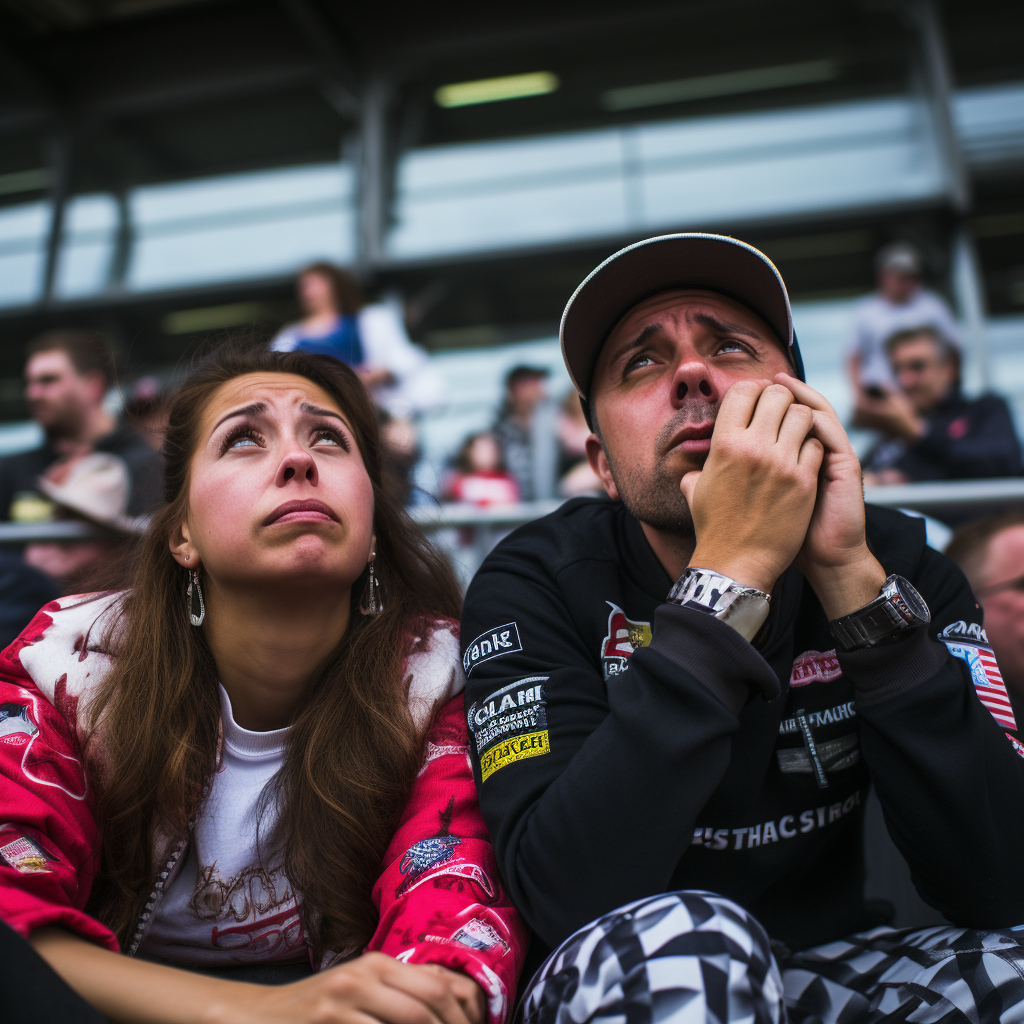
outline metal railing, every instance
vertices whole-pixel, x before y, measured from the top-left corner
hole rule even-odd
[[[548,514],[563,504],[562,498],[484,508],[466,504],[445,503],[411,510],[413,519],[451,553],[466,583],[485,556],[503,536],[516,527]],[[941,481],[867,488],[864,495],[869,503],[886,507],[911,510],[940,519],[946,517],[969,518],[972,509],[981,515],[1019,505],[1024,507],[1024,477],[967,481]],[[34,541],[69,541],[110,535],[83,521],[51,521],[36,523],[0,523],[0,544],[21,545]]]

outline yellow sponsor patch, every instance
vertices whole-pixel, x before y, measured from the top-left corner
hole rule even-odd
[[[508,764],[548,753],[550,749],[548,729],[544,729],[526,734],[496,745],[485,751],[481,758],[481,771],[482,781],[486,781],[492,774]]]

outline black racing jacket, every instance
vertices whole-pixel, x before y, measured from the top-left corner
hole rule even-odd
[[[620,503],[582,498],[514,532],[489,555],[469,588],[461,621],[466,705],[480,801],[504,880],[541,945],[553,946],[595,917],[633,900],[673,889],[707,889],[738,901],[792,950],[820,944],[880,922],[865,907],[862,833],[865,798],[875,784],[891,836],[908,862],[921,897],[954,922],[982,928],[1024,924],[1024,754],[967,580],[953,563],[926,546],[921,521],[880,508],[868,508],[868,543],[886,571],[910,578],[931,607],[932,623],[887,646],[837,656],[821,603],[799,572],[790,567],[773,590],[766,636],[759,650],[712,616],[664,602],[672,583],[636,521]]]

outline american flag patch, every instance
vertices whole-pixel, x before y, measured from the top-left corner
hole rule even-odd
[[[1024,744],[1011,733],[1007,733],[1005,734],[1018,754],[1024,759]]]
[[[969,667],[976,692],[981,702],[990,712],[998,723],[1002,726],[1016,731],[1016,724],[1011,704],[994,654],[991,648],[985,645],[942,638],[952,655],[965,661]]]

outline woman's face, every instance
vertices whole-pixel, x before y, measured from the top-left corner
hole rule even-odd
[[[302,376],[282,373],[251,373],[225,383],[213,394],[202,416],[199,441],[190,466],[189,508],[180,539],[172,538],[171,547],[178,561],[189,570],[201,564],[214,584],[226,586],[299,583],[349,588],[365,568],[373,547],[373,488],[344,412],[330,395]]]
[[[331,282],[321,273],[311,272],[301,276],[298,289],[300,304],[305,312],[310,315],[322,314],[328,312],[337,313]]]

